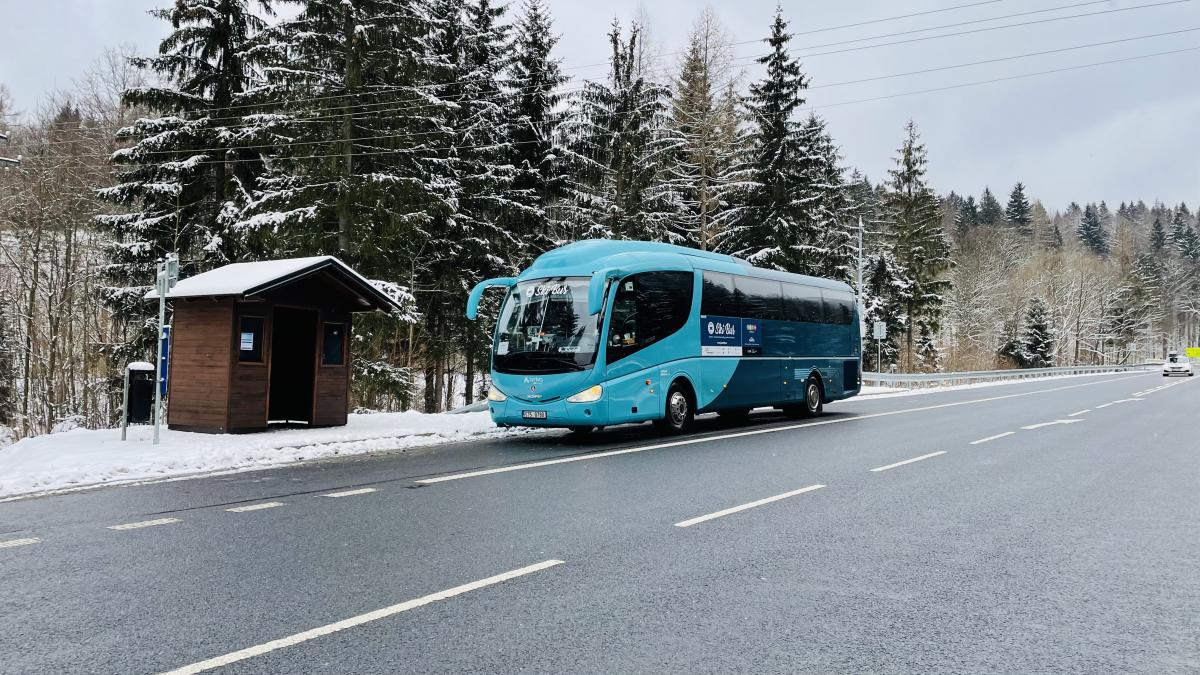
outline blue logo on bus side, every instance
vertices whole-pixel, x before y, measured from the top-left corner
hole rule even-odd
[[[741,335],[741,319],[732,317],[708,316],[701,316],[701,345],[711,347],[738,347],[742,346]]]

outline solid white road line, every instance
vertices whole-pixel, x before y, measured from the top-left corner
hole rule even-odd
[[[1092,411],[1090,409],[1087,409],[1079,411],[1069,414],[1068,417],[1076,417],[1087,413]]]
[[[984,443],[988,442],[1012,435],[1016,432],[1011,431],[1007,431],[999,434],[972,441],[969,445],[975,445]]]
[[[684,528],[714,519],[777,501],[800,494],[824,488],[826,485],[816,484],[807,487],[759,500],[679,522],[675,523],[676,527]]]
[[[881,472],[930,458],[941,455],[946,454],[946,451],[939,451],[895,463],[870,469],[871,472]]]
[[[891,416],[995,401],[1097,385],[1142,376],[1134,375],[1034,391],[904,409],[874,413],[795,424],[667,442],[637,447],[598,452],[514,465],[447,475],[414,481],[420,485],[427,485],[523,470],[649,451],[787,431],[810,427],[853,422]]]
[[[1146,400],[1143,398],[1129,398],[1113,401],[1113,404],[1118,404],[1132,402],[1141,401]]]
[[[268,509],[285,505],[281,502],[268,502],[258,504],[236,507],[225,509],[229,512],[240,513]]]
[[[1110,403],[1106,403],[1095,406],[1097,410],[1106,408],[1114,404]]]
[[[112,530],[130,530],[181,522],[178,518],[162,518],[158,519],[111,526],[106,527]]]
[[[324,495],[322,496],[336,498],[352,496],[372,493],[378,491],[374,488],[362,488],[352,490],[330,493]]]
[[[351,628],[388,617],[439,601],[553,567],[564,562],[560,560],[547,560],[542,562],[469,583],[353,617],[324,626],[192,664],[171,671],[163,675],[191,675],[224,666]]]
[[[1086,421],[1081,419],[1061,419],[1053,421],[1029,425],[1020,427],[1024,430],[1034,430],[1046,427],[1058,425],[1066,425]]]
[[[24,538],[18,539],[4,541],[0,541],[0,549],[5,548],[17,547],[39,543],[41,540],[37,538]]]

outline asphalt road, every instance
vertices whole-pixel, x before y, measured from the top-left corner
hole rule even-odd
[[[582,441],[551,433],[207,478],[99,490],[0,504],[0,673],[156,673],[172,671],[233,673],[560,672],[963,672],[1200,673],[1200,448],[1197,431],[1200,388],[1192,380],[1139,374],[1052,380],[934,394],[837,403],[818,421],[793,422],[765,414],[740,427],[704,419],[695,434],[680,438],[655,437],[648,427],[615,429]]]

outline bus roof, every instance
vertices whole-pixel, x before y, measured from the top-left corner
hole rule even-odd
[[[537,258],[531,266],[520,274],[521,280],[553,276],[590,276],[595,272],[608,266],[608,259],[621,255],[627,260],[630,253],[686,256],[695,269],[724,272],[852,292],[852,288],[844,283],[828,279],[784,272],[756,267],[744,260],[732,256],[663,243],[621,240],[582,240],[548,251]]]

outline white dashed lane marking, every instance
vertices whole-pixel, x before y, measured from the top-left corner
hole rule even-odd
[[[10,548],[40,543],[41,540],[37,538],[24,538],[20,539],[16,539],[4,541],[0,541],[0,549],[6,548]]]
[[[1065,425],[1082,422],[1085,420],[1079,419],[1060,419],[1057,420],[1024,426],[1020,428],[1024,430],[1034,430],[1046,427],[1060,425]]]
[[[282,638],[188,665],[169,672],[164,675],[191,675],[218,668],[277,650],[295,645],[354,627],[396,615],[416,608],[547,569],[563,563],[560,559],[541,562],[387,607]]]
[[[971,442],[970,445],[976,445],[988,442],[1009,436],[1014,434],[1016,432],[1009,431],[998,434],[980,439]]]
[[[825,485],[817,484],[796,490],[725,509],[712,513],[675,523],[676,527],[684,528],[721,517],[781,500],[790,497],[824,488]]]
[[[111,526],[106,527],[112,530],[130,530],[181,522],[178,518],[162,518],[158,519]]]
[[[353,496],[372,493],[378,491],[374,488],[363,488],[358,489],[329,493],[322,496],[337,498]]]
[[[239,513],[255,511],[278,507],[285,505],[281,502],[266,502],[268,503],[263,503],[237,507],[226,509],[227,512]]]
[[[941,455],[946,454],[946,451],[939,451],[931,453],[891,464],[870,469],[871,472],[881,472]]]
[[[1087,409],[1079,411],[1069,414],[1068,417],[1076,417],[1087,413],[1092,411],[1090,409]]]

